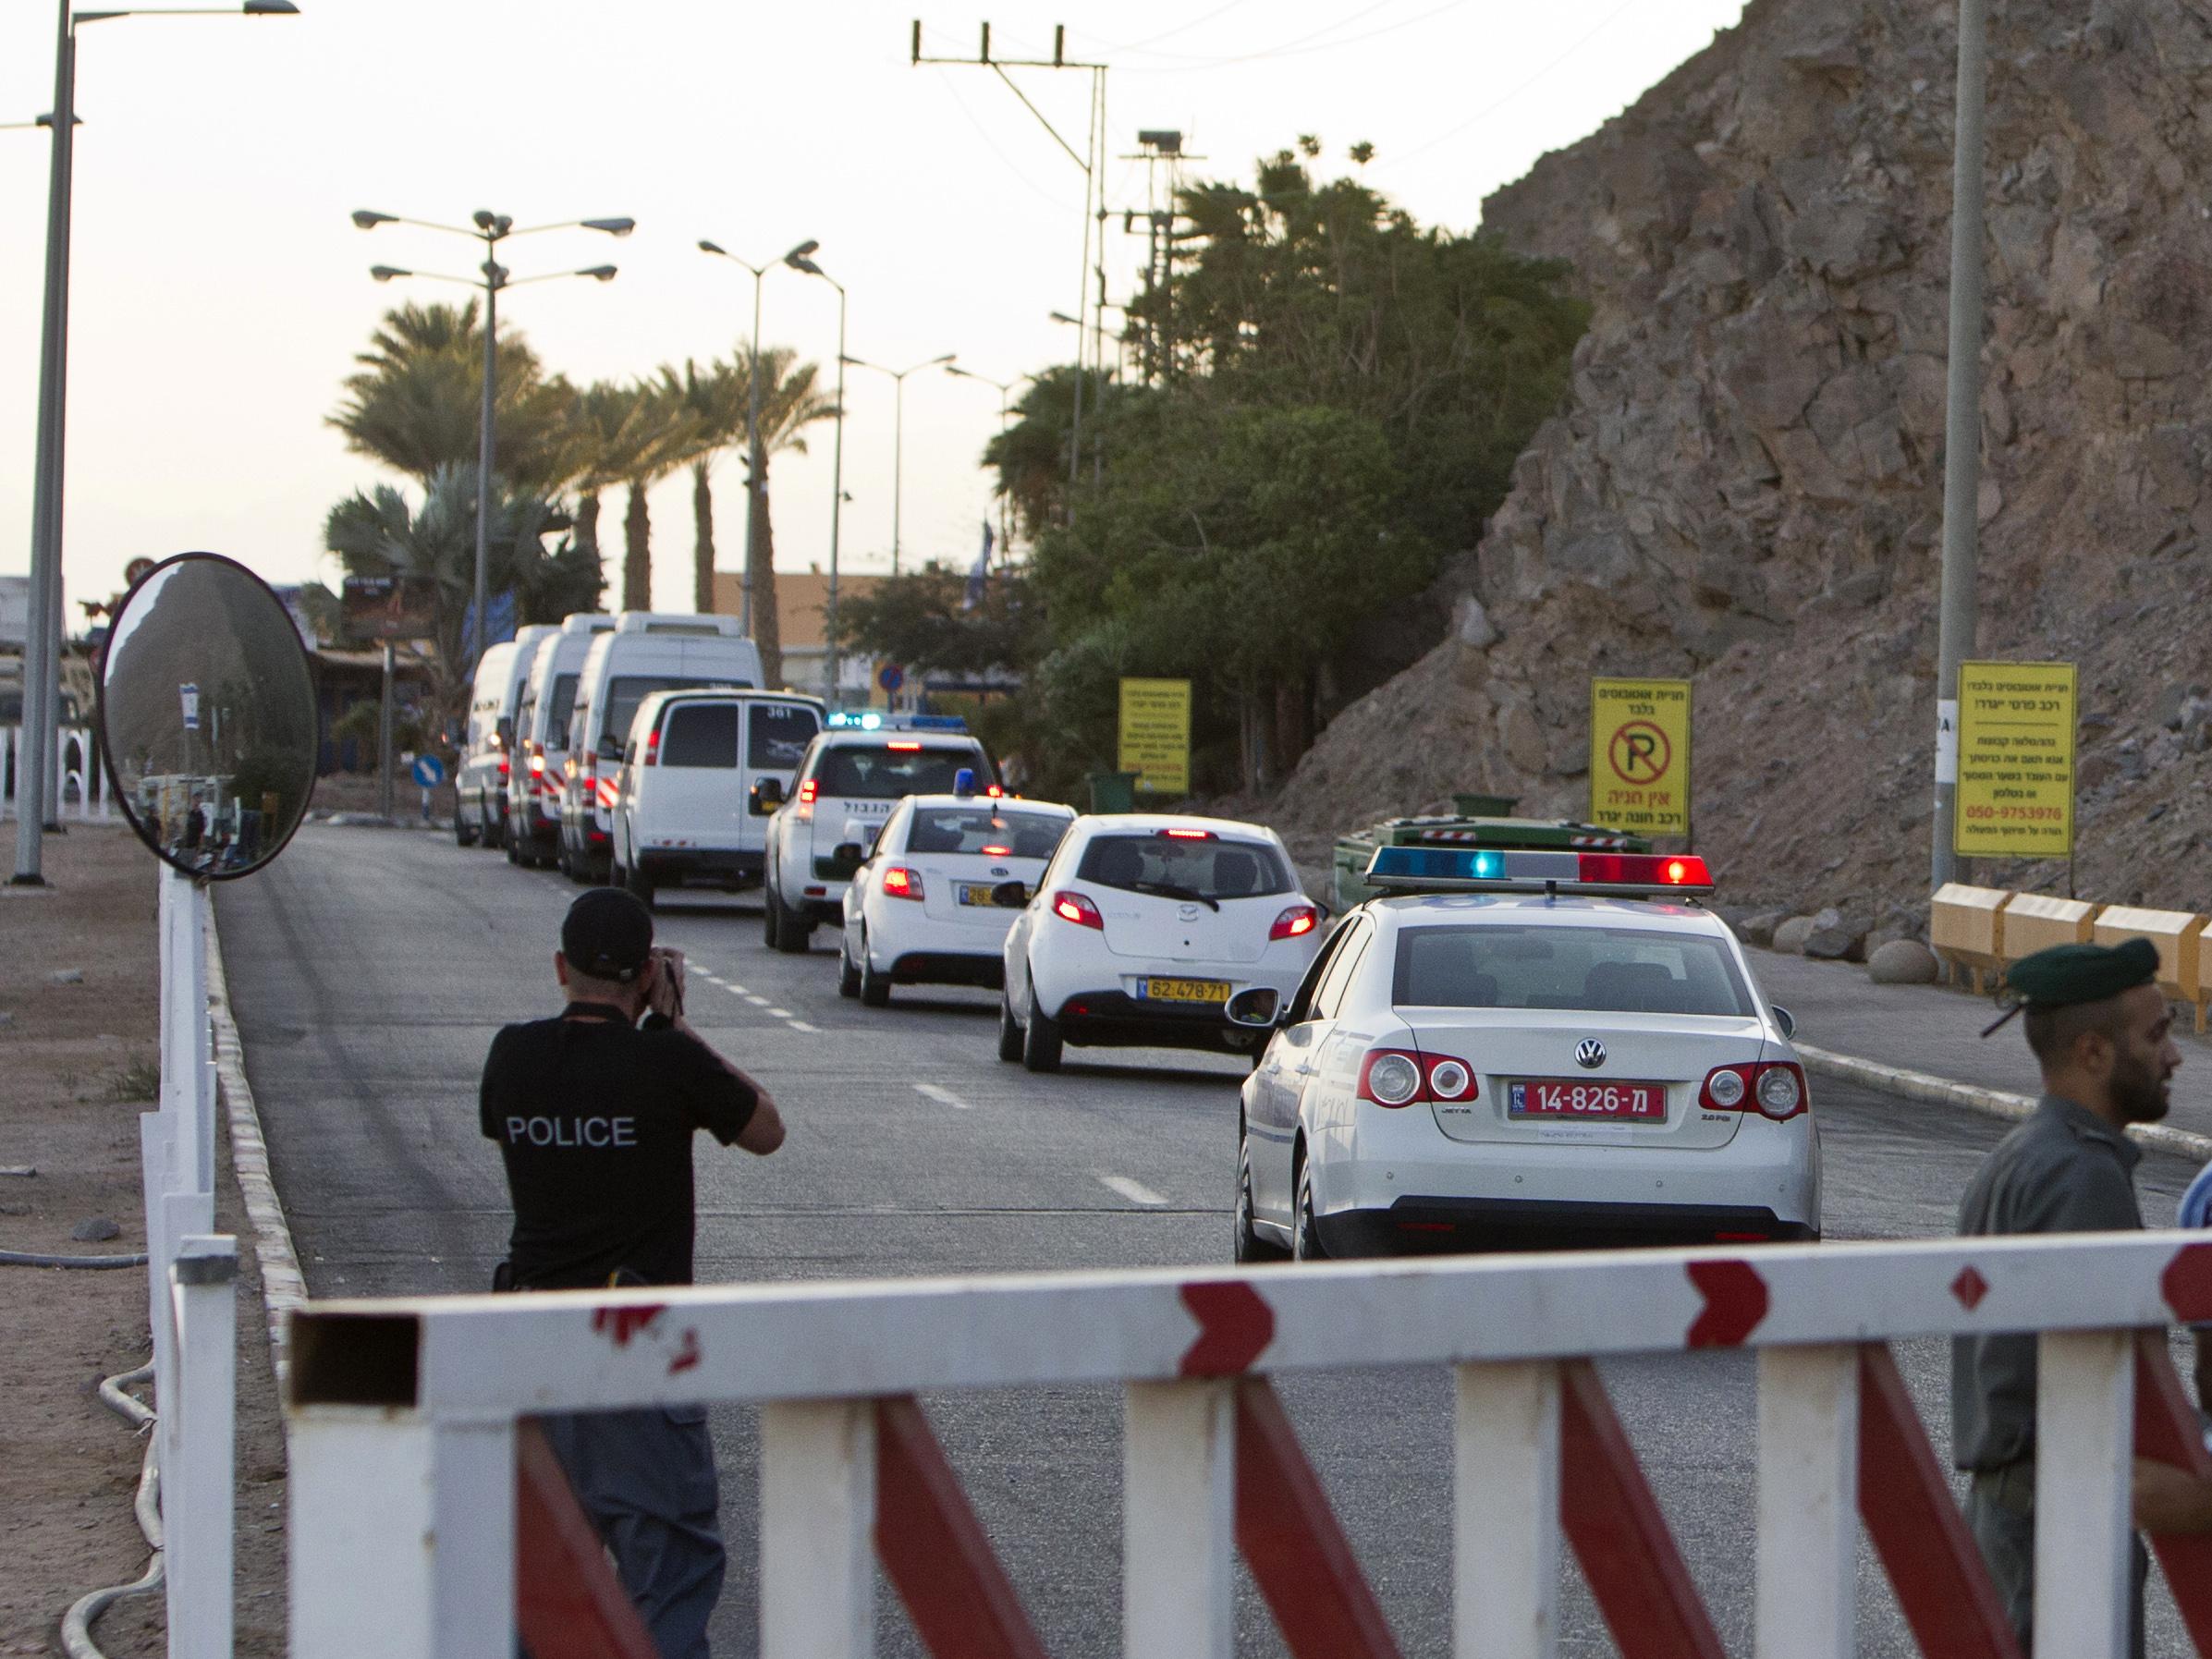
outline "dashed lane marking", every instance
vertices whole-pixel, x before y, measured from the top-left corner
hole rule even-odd
[[[768,998],[751,993],[743,993],[744,1000],[754,1006],[766,1007],[770,1006]]]
[[[770,1006],[766,1010],[773,1018],[788,1020],[796,1019],[792,1011],[787,1008]]]
[[[912,1085],[917,1092],[929,1099],[947,1106],[962,1110],[972,1109],[972,1104],[950,1091],[940,1086],[927,1083],[917,1082]]]
[[[794,1018],[788,1020],[789,1027],[794,1031],[809,1034],[820,1034],[822,1029],[804,1020]]]
[[[1099,1174],[1096,1178],[1106,1188],[1137,1204],[1147,1207],[1165,1206],[1167,1199],[1132,1178],[1116,1175]]]

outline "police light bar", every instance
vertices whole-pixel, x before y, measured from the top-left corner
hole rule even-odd
[[[1673,893],[1694,895],[1713,892],[1712,877],[1704,858],[1688,854],[1674,855],[1401,846],[1377,848],[1367,868],[1366,880],[1369,885],[1394,892],[1488,891],[1500,892],[1553,892],[1639,897]]]
[[[894,714],[872,710],[834,711],[826,716],[825,725],[831,728],[845,729],[967,732],[968,726],[964,716]]]

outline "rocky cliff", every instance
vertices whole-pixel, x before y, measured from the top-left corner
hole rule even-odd
[[[1924,894],[1928,864],[1955,42],[1952,8],[1925,0],[1754,0],[1742,21],[1606,127],[1486,201],[1483,222],[1519,250],[1570,259],[1595,311],[1565,410],[1539,431],[1459,584],[1457,628],[1426,659],[1339,714],[1289,783],[1273,813],[1310,859],[1336,828],[1473,787],[1522,795],[1530,810],[1580,814],[1586,807],[1587,678],[1601,672],[1693,677],[1696,835],[1737,902],[1911,906]],[[2212,909],[2206,683],[2212,682],[2212,378],[2199,371],[2212,338],[2212,0],[2010,0],[1991,8],[1980,655],[2076,661],[2081,669],[2080,886],[2084,896]],[[2065,867],[1981,868],[1993,881],[2064,892]]]

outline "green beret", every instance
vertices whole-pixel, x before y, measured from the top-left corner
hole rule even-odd
[[[2135,937],[2112,947],[2079,943],[2050,947],[2023,958],[2007,970],[2005,983],[2011,995],[2031,1012],[2103,1001],[2155,981],[2158,966],[2157,949],[2147,940]]]

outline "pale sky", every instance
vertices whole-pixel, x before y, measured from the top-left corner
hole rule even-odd
[[[532,223],[629,214],[640,226],[628,240],[562,231],[506,245],[515,275],[616,262],[615,283],[546,282],[502,298],[547,365],[582,382],[728,352],[750,324],[751,277],[694,250],[703,236],[758,263],[809,238],[849,295],[849,353],[898,368],[953,350],[963,366],[1000,381],[1069,358],[1071,332],[1047,315],[1075,309],[1083,201],[1082,172],[991,69],[908,65],[912,0],[770,6],[717,0],[301,0],[296,19],[133,17],[85,26],[79,36],[65,572],[69,599],[106,595],[129,558],[203,547],[233,555],[275,582],[337,578],[319,531],[330,505],[385,476],[324,424],[354,354],[389,305],[468,297],[447,284],[373,284],[370,263],[468,274],[475,245],[408,226],[354,229],[355,207],[464,225],[480,206]],[[1744,0],[1392,0],[1326,5],[1300,0],[1069,0],[1058,8],[1000,4],[993,55],[1049,56],[1053,22],[1067,23],[1069,57],[1106,61],[1107,204],[1144,207],[1144,168],[1126,156],[1140,128],[1181,128],[1192,177],[1250,178],[1253,160],[1315,132],[1332,177],[1354,140],[1376,145],[1368,177],[1424,222],[1470,229],[1486,193],[1595,128],[1741,16]],[[49,138],[42,128],[0,133],[0,574],[28,570]],[[972,560],[990,497],[977,457],[997,422],[997,393],[930,368],[906,382],[905,559]],[[893,395],[888,379],[849,372],[842,569],[887,570],[892,520]],[[779,567],[801,569],[828,558],[831,431],[771,472]],[[0,122],[27,120],[51,107],[55,10],[44,0],[0,6]],[[823,282],[780,268],[768,275],[762,335],[835,369],[837,295]],[[689,609],[691,531],[688,473],[652,495],[657,608]],[[1008,71],[1080,152],[1089,78],[1074,71]],[[924,52],[974,57],[980,12],[927,0]],[[742,542],[741,471],[732,459],[716,470],[719,562],[734,568]],[[1115,224],[1105,249],[1110,295],[1126,299],[1142,271],[1144,243]],[[618,555],[620,494],[608,497],[602,545]]]

